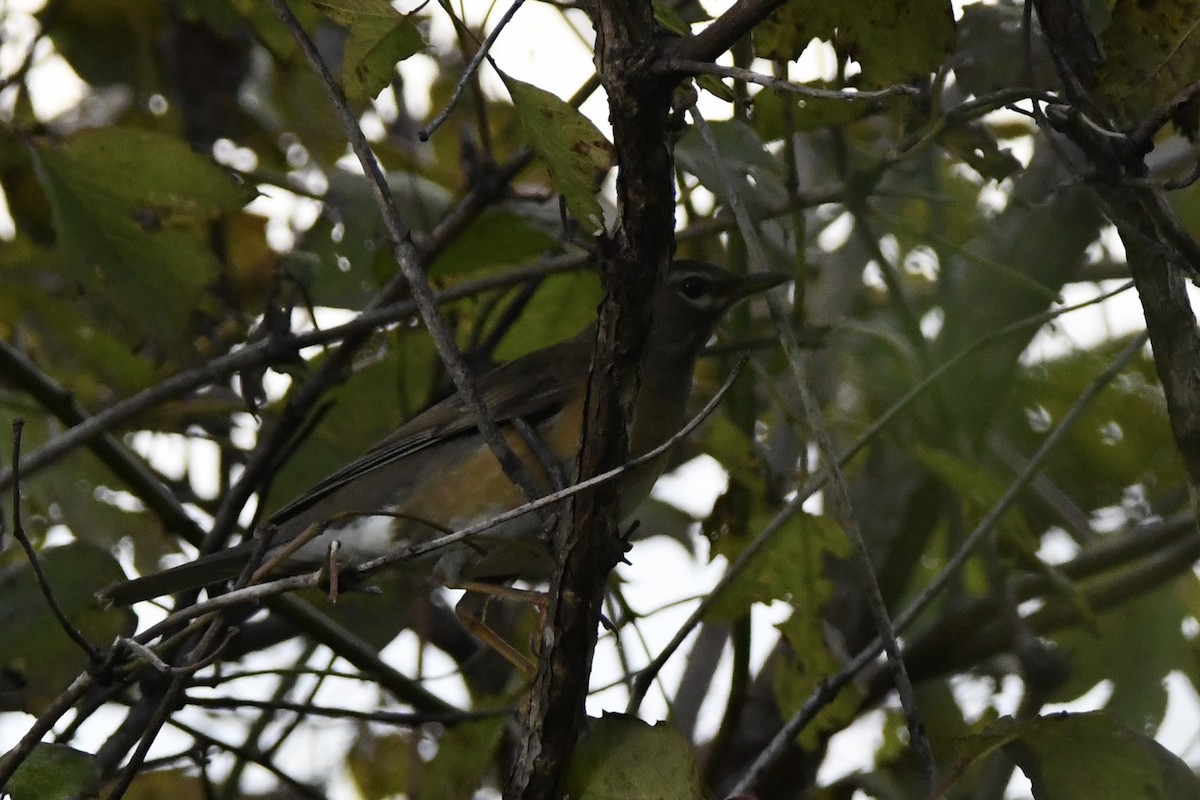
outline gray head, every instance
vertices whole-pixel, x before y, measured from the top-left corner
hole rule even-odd
[[[711,337],[723,314],[736,302],[790,280],[791,276],[781,273],[761,273],[740,275],[708,263],[686,260],[679,260],[674,262],[654,301],[652,326],[649,358],[679,358],[694,359]]]

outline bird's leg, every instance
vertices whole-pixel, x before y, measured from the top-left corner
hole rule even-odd
[[[484,622],[484,617],[488,603],[493,597],[504,596],[493,591],[499,589],[506,589],[511,592],[519,593],[523,591],[492,584],[470,582],[461,587],[467,591],[455,607],[455,613],[465,628],[477,638],[529,678],[532,678],[536,671],[535,667],[528,659]],[[539,619],[544,615],[539,614]]]
[[[536,590],[520,589],[504,584],[498,584],[479,581],[467,581],[456,584],[454,588],[483,595],[489,598],[496,598],[528,603],[538,609],[540,615],[544,615],[548,605],[548,598],[545,592]]]
[[[331,604],[336,604],[339,594],[339,587],[340,569],[337,557],[338,552],[341,548],[341,544],[339,540],[335,539],[329,543],[327,558],[328,597]]]
[[[628,561],[627,555],[633,546],[632,539],[635,533],[641,525],[640,520],[635,519],[630,524],[626,530],[620,537],[620,545],[623,551],[620,558],[621,563],[632,566],[632,562]]]
[[[283,546],[267,560],[256,568],[252,576],[248,581],[248,585],[259,583],[267,579],[275,570],[283,565],[300,548],[324,532],[330,523],[324,522],[310,525],[298,535]]]

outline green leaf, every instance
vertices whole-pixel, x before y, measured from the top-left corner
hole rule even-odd
[[[105,487],[114,484],[112,471],[90,452],[80,451],[56,464],[54,469],[39,471],[23,480],[23,511],[31,527],[42,528],[48,524],[65,525],[77,539],[108,551],[127,537],[138,543],[137,555],[146,554],[152,564],[173,539],[165,533],[161,519],[138,503],[120,503]],[[23,417],[26,423],[23,439],[31,445],[49,440],[60,430],[61,422],[37,407],[22,408],[19,399],[0,392],[0,418]],[[100,397],[103,387],[121,384],[109,381],[103,370],[97,375],[87,376],[98,384],[83,395]],[[119,572],[113,571],[114,580],[121,578]],[[76,577],[69,575],[64,580],[73,581]]]
[[[810,97],[798,98],[794,95],[767,89],[756,94],[753,99],[753,123],[755,131],[764,139],[774,141],[796,131],[809,131],[823,128],[846,126],[875,111],[886,103],[894,104],[906,101],[899,97],[880,102],[866,102]],[[816,89],[834,90],[839,88],[822,80],[805,84]]]
[[[955,126],[945,131],[939,139],[943,147],[969,165],[986,180],[1000,181],[1020,171],[1022,163],[1007,149],[1001,148],[994,135],[982,124]]]
[[[286,62],[274,62],[264,78],[256,82],[257,96],[262,105],[259,114],[265,118],[267,133],[276,136],[286,130],[301,143],[311,159],[329,175],[337,169],[336,163],[347,151],[346,135],[339,118],[328,100],[326,89],[321,79],[299,58]]]
[[[65,633],[50,610],[32,569],[25,560],[0,571],[0,668],[21,677],[25,683],[21,705],[23,710],[36,715],[64,689],[87,664],[87,656]],[[77,541],[63,546],[44,550],[39,554],[41,565],[60,607],[76,628],[98,648],[103,648],[118,636],[132,632],[136,620],[130,609],[102,609],[94,596],[95,591],[124,578],[124,573],[108,550]]]
[[[1141,2],[1137,0],[1118,0],[1113,9],[1111,20],[1101,39],[1106,60],[1097,73],[1097,92],[1116,114],[1119,122],[1131,127],[1149,113],[1166,105],[1172,97],[1192,83],[1200,68],[1200,0],[1176,0],[1172,2]]]
[[[318,305],[357,309],[362,307],[395,270],[388,235],[366,177],[338,168],[331,172],[323,210],[319,219],[306,233],[290,257],[288,266],[299,279],[308,286],[314,303]],[[424,231],[444,213],[450,201],[449,193],[434,183],[409,173],[390,173],[388,183],[398,206],[405,210],[405,221],[413,231]],[[377,273],[376,266],[381,260],[387,267],[386,274]]]
[[[347,767],[359,797],[365,800],[380,800],[405,793],[408,789],[411,781],[410,768],[416,758],[411,735],[401,733],[377,736],[368,732],[358,739],[347,756]]]
[[[710,124],[721,157],[726,164],[723,171],[715,161],[709,148],[694,129],[690,129],[676,144],[676,158],[678,165],[693,175],[728,207],[730,188],[726,185],[725,170],[735,183],[734,187],[753,219],[762,220],[785,204],[788,195],[782,183],[783,167],[750,126],[738,119]]]
[[[635,718],[619,714],[606,714],[599,719],[589,719],[588,731],[579,743],[569,769],[566,794],[574,800],[699,800],[703,797],[691,747],[671,724],[665,722],[652,725]]]
[[[92,797],[98,794],[100,783],[100,773],[92,754],[65,745],[54,743],[39,743],[17,769],[10,781],[5,787],[5,793],[11,796],[12,800],[60,800],[67,798]]]
[[[458,724],[448,730],[438,741],[438,752],[429,764],[421,783],[422,793],[431,798],[444,798],[448,800],[469,800],[476,796],[476,791],[494,758],[505,728],[506,716],[501,714],[491,717]]]
[[[359,23],[363,23],[371,19],[391,19],[400,15],[387,0],[313,0],[313,4],[317,7],[330,19],[338,24],[349,27]]]
[[[798,59],[813,38],[832,41],[840,52],[847,54],[862,66],[864,81],[870,85],[884,85],[907,81],[934,71],[954,45],[955,27],[952,5],[948,0],[866,0],[854,3],[831,3],[820,0],[790,0],[754,29],[754,43],[758,57],[791,60]]]
[[[1182,468],[1171,433],[1165,403],[1150,353],[1142,353],[1091,403],[1068,432],[1062,445],[1053,452],[1043,472],[1080,507],[1085,509],[1120,504],[1128,486],[1165,487],[1176,484]],[[1030,417],[1040,417],[1050,424],[1059,421],[1076,402],[1078,397],[1130,339],[1123,335],[1084,350],[1075,351],[1019,369],[1010,385],[1015,418],[1007,425],[1016,447],[1030,453],[1045,437],[1044,427],[1030,425]]]
[[[850,552],[850,543],[842,529],[829,518],[799,513],[787,521],[782,529],[776,532],[713,604],[710,612],[712,619],[731,621],[745,613],[752,604],[787,599],[815,620],[832,593],[833,585],[824,571],[826,557],[847,557]],[[713,549],[731,560],[740,555],[741,543],[733,542],[733,537],[720,537]],[[752,530],[761,530],[766,520],[752,520],[748,527]],[[814,644],[806,641],[796,641],[797,645]]]
[[[348,98],[353,102],[365,103],[373,98],[389,85],[394,77],[396,64],[423,50],[425,44],[415,24],[405,18],[395,21],[353,26],[350,31],[350,38],[346,45],[343,68],[343,81]]]
[[[85,132],[62,146],[43,145],[34,149],[44,168],[69,173],[66,182],[87,199],[107,199],[121,206],[122,211],[130,209],[140,212],[139,219],[143,225],[168,227],[212,219],[221,214],[238,210],[257,195],[255,188],[236,183],[227,172],[207,158],[197,154],[181,139],[161,133],[131,128],[107,128]]]
[[[183,348],[182,335],[196,310],[201,292],[216,276],[220,266],[209,245],[209,223],[220,215],[235,212],[256,196],[254,188],[236,184],[224,170],[190,150],[181,139],[137,129],[110,128],[88,132],[63,145],[40,144],[33,148],[38,174],[52,205],[64,271],[78,284],[104,297],[115,314],[140,335],[171,349]]]
[[[954,490],[966,513],[966,523],[973,527],[988,514],[1005,493],[1007,486],[978,463],[967,461],[950,452],[921,447],[914,450],[916,457],[940,480]],[[1014,549],[1024,558],[1036,558],[1037,540],[1018,508],[1014,505],[1001,517],[999,525],[1005,544]]]
[[[1007,489],[1007,484],[993,476],[981,465],[963,459],[949,452],[917,447],[913,452],[923,464],[944,483],[955,491],[968,525],[973,528],[997,505]],[[998,526],[1000,552],[1021,568],[1039,573],[1046,577],[1054,591],[1072,604],[1083,619],[1090,624],[1094,621],[1094,614],[1084,594],[1076,584],[1051,565],[1041,560],[1037,553],[1040,542],[1017,505],[1013,505],[1001,516]]]
[[[288,60],[296,53],[296,46],[287,29],[269,6],[257,0],[181,0],[178,5],[180,15],[187,19],[201,21],[214,31],[226,36],[238,37],[244,29],[239,27],[247,24],[251,27],[257,40],[279,59]],[[304,30],[311,32],[321,16],[308,3],[301,0],[289,0],[288,5]]]
[[[530,308],[537,309],[537,313],[523,313],[501,340],[494,354],[497,361],[508,361],[551,343],[564,340],[578,333],[595,319],[595,310],[602,297],[597,276],[590,273],[551,275],[542,281],[529,303]]]
[[[840,665],[823,640],[820,619],[808,609],[799,606],[791,617],[779,626],[785,637],[791,642],[805,642],[803,651],[794,645],[771,675],[772,687],[781,713],[786,718],[796,713],[826,679],[836,673]],[[820,747],[823,733],[840,730],[853,720],[862,703],[861,691],[854,684],[848,684],[796,735],[796,742],[810,752]]]
[[[613,152],[611,144],[587,117],[551,93],[506,75],[502,75],[529,144],[548,168],[555,187],[563,197],[573,218],[591,233],[603,229],[603,215],[596,193],[600,182],[613,163]]]
[[[737,97],[736,93],[728,86],[723,83],[719,76],[710,74],[696,76],[696,84],[701,88],[707,91],[723,101],[732,103],[736,101]]]
[[[78,76],[93,87],[121,84],[140,86],[154,69],[153,38],[146,36],[146,31],[155,31],[163,24],[164,6],[155,0],[89,0],[83,3],[70,3],[56,9],[45,8],[40,13],[45,30],[54,45],[56,52],[64,57]]]
[[[1019,722],[1006,718],[962,740],[958,775],[1000,747],[1015,762],[1030,781],[1035,800],[1094,800],[1098,798],[1120,798],[1124,800],[1188,800],[1200,797],[1200,781],[1183,761],[1150,737],[1125,727],[1103,712],[1080,714],[1061,713]]]
[[[666,30],[679,36],[688,36],[691,32],[690,27],[675,8],[660,0],[653,0],[653,6],[655,21]]]
[[[539,221],[505,208],[493,208],[484,211],[473,219],[463,233],[448,244],[427,271],[431,278],[443,278],[454,275],[479,272],[493,267],[516,264],[543,253],[554,244],[554,237],[540,226]]]
[[[425,44],[416,26],[408,17],[397,12],[387,0],[316,0],[315,4],[331,19],[349,28],[343,60],[342,82],[348,99],[355,104],[369,102],[393,80],[396,64],[423,50]]]
[[[787,655],[772,673],[772,685],[782,713],[786,716],[796,712],[819,684],[837,670],[837,660],[829,650],[823,630],[822,612],[835,590],[825,568],[829,558],[843,559],[851,554],[850,542],[841,527],[828,518],[800,513],[793,517],[765,545],[719,597],[710,611],[710,618],[731,621],[744,615],[754,603],[768,603],[775,600],[786,600],[794,607],[794,613],[778,627],[790,645]],[[796,738],[802,747],[816,748],[822,731],[837,729],[853,717],[861,702],[856,687],[846,687]],[[728,535],[718,539],[714,549],[732,559],[740,551],[741,543]],[[758,531],[766,525],[766,518],[750,519],[748,529]]]
[[[1071,628],[1055,634],[1054,640],[1071,662],[1071,674],[1066,683],[1056,689],[1049,699],[1062,702],[1074,700],[1105,679],[1112,682],[1113,692],[1104,709],[1119,720],[1142,729],[1158,727],[1167,709],[1166,676],[1176,669],[1186,674],[1194,674],[1194,661],[1183,628],[1189,613],[1171,585],[1099,614],[1091,629]]]

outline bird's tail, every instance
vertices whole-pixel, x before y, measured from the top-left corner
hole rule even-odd
[[[257,542],[249,541],[199,558],[193,561],[153,574],[114,584],[99,591],[96,596],[103,604],[126,606],[137,602],[217,583],[238,577],[254,550]]]

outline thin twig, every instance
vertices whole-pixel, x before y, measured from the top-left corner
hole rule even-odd
[[[24,550],[28,559],[36,580],[52,613],[62,629],[74,643],[84,650],[91,662],[98,662],[101,658],[101,653],[70,620],[55,597],[53,589],[43,569],[37,552],[24,530],[21,514],[21,500],[20,496],[21,472],[20,458],[21,436],[24,426],[24,419],[19,418],[12,421],[13,443],[13,490],[12,494],[13,534]]]
[[[897,635],[880,588],[866,543],[860,530],[848,489],[838,459],[838,453],[820,407],[809,386],[806,358],[789,323],[787,312],[774,293],[768,293],[766,299],[785,352],[807,421],[816,439],[821,458],[827,467],[843,527],[854,547],[856,559],[863,581],[867,602],[880,635],[883,639],[899,697],[908,723],[910,738],[928,785],[931,789],[938,783],[938,771],[912,685],[902,660]],[[726,186],[726,199],[738,221],[752,263],[757,270],[767,270],[766,257],[754,226],[741,199],[741,195],[712,131],[694,105],[689,112]]]
[[[10,75],[0,77],[0,93],[17,82],[23,80],[34,64],[37,49],[42,40],[48,35],[49,30],[56,22],[66,4],[66,0],[52,0],[39,13],[41,20],[40,30],[32,37],[26,53],[19,64]]]
[[[730,388],[747,361],[744,356],[735,365],[729,377],[709,402],[682,428],[665,442],[642,455],[630,459],[625,464],[555,492],[543,496],[491,518],[453,533],[407,547],[382,557],[370,560],[356,566],[356,570],[365,574],[397,562],[409,560],[460,542],[507,521],[558,502],[579,492],[612,480],[629,471],[660,456],[689,434],[713,411]]]
[[[1149,337],[1143,333],[1131,341],[1104,371],[1085,390],[1046,437],[1026,465],[934,579],[895,619],[895,627],[902,631],[919,615],[946,586],[1008,510],[1067,432],[1104,389],[1145,344]],[[748,792],[784,752],[791,741],[861,670],[875,659],[883,649],[883,644],[877,636],[835,675],[823,682],[781,729],[739,780],[731,793]]]
[[[627,713],[635,713],[657,674],[693,631],[707,616],[710,610],[749,565],[808,499],[824,486],[828,478],[828,464],[811,476],[795,495],[764,527],[751,543],[742,551],[654,660],[641,669],[635,682],[635,690],[627,706]],[[839,456],[838,461],[843,467],[872,441],[919,396],[972,354],[999,339],[1021,332],[1030,327],[1039,327],[1063,315],[1107,300],[1129,290],[1134,284],[1130,281],[1111,291],[1075,305],[1040,313],[1015,321],[968,344],[919,381],[864,430]]]
[[[277,778],[281,783],[299,796],[311,800],[327,800],[327,796],[323,793],[283,772],[273,761],[238,745],[222,741],[177,719],[170,719],[170,725],[205,745],[227,752],[256,764]]]
[[[160,729],[174,713],[178,699],[183,695],[192,670],[186,669],[182,672],[174,674],[160,697],[149,722],[140,733],[138,744],[128,763],[124,766],[107,795],[108,800],[120,800],[135,779]],[[184,660],[187,667],[206,664],[212,655],[220,649],[224,642],[225,625],[215,617],[198,642],[188,653]],[[217,642],[218,637],[222,637],[222,642]]]
[[[276,736],[273,745],[263,746],[268,728],[278,720],[277,708],[265,708],[249,725],[242,741],[244,749],[261,752],[265,758],[273,758],[283,744],[302,723],[306,717],[302,714],[295,714]],[[234,797],[248,762],[245,758],[236,757],[233,765],[221,783],[218,793],[219,797]],[[299,675],[292,675],[283,678],[277,682],[270,700],[263,702],[283,701],[299,683]],[[305,664],[318,648],[318,644],[311,640],[305,643],[303,652],[298,655],[293,664]],[[309,704],[324,685],[324,680],[319,678],[309,683]],[[336,654],[328,653],[330,663],[337,658]],[[194,705],[195,698],[189,698],[184,701]]]
[[[120,427],[145,411],[204,386],[218,383],[235,373],[248,368],[293,361],[302,348],[343,340],[376,328],[410,318],[418,308],[412,300],[365,309],[349,322],[333,327],[261,340],[195,368],[174,375],[96,413],[28,454],[22,466],[27,476],[55,462],[78,447],[88,444],[97,437]],[[482,292],[506,287],[544,276],[581,268],[587,261],[587,254],[569,254],[540,261],[533,265],[505,273],[459,284],[437,293],[437,303],[448,303]],[[10,485],[13,472],[0,469],[0,489]]]
[[[268,599],[267,605],[271,612],[281,617],[297,629],[324,643],[331,643],[330,647],[337,655],[363,672],[372,676],[375,683],[401,701],[419,710],[451,710],[454,705],[423,688],[418,681],[403,674],[380,658],[378,648],[342,626],[319,609],[297,597],[284,595]]]
[[[671,73],[711,74],[760,85],[773,90],[819,99],[870,102],[903,95],[917,96],[922,93],[918,87],[900,84],[879,90],[851,91],[822,89],[767,75],[739,67],[724,66],[709,62],[671,58],[657,63],[654,70]]]
[[[456,85],[446,106],[433,120],[428,126],[418,131],[418,138],[423,142],[427,141],[441,126],[449,117],[457,104],[470,81],[477,71],[500,33],[512,18],[519,7],[523,4],[524,0],[515,0],[489,34],[474,55]]]
[[[210,686],[225,685],[232,681],[244,679],[254,679],[263,677],[276,678],[295,676],[309,676],[317,678],[334,678],[349,681],[370,681],[360,673],[333,669],[321,669],[306,666],[304,667],[270,668],[246,670],[224,670],[218,675],[200,677],[193,681],[193,686]]]
[[[508,713],[508,709],[497,709],[485,711],[464,711],[452,710],[432,712],[365,711],[358,709],[326,707],[283,700],[256,700],[245,698],[207,697],[185,696],[186,704],[203,708],[232,710],[247,708],[271,711],[289,711],[305,715],[385,723],[396,725],[413,726],[435,723],[449,725],[494,717]]]
[[[321,580],[320,572],[312,572],[243,587],[209,599],[203,602],[190,604],[170,614],[165,618],[136,636],[135,641],[141,644],[147,644],[167,631],[175,629],[182,623],[201,618],[224,609],[256,603],[273,596],[287,593],[302,589],[319,587]]]
[[[171,674],[177,669],[165,661],[150,648],[135,639],[127,637],[117,639],[116,646],[128,648],[133,653],[147,662],[154,670],[164,674]]]
[[[399,562],[407,561],[465,540],[510,520],[558,502],[584,490],[612,480],[629,471],[662,455],[687,436],[709,416],[730,389],[747,362],[744,356],[736,362],[727,379],[705,406],[674,435],[662,444],[642,455],[631,459],[626,464],[532,501],[456,532],[398,550],[393,553],[355,565],[355,572],[365,575]],[[318,571],[246,586],[176,611],[138,635],[135,640],[143,645],[183,623],[228,608],[259,602],[269,597],[307,588],[319,587],[324,576]]]
[[[514,453],[493,419],[476,383],[457,348],[453,335],[442,318],[432,290],[424,273],[408,228],[403,222],[386,178],[353,112],[315,45],[299,23],[285,0],[269,0],[270,4],[301,50],[326,91],[327,97],[338,116],[348,140],[372,187],[374,198],[380,211],[392,245],[394,255],[436,349],[467,408],[471,411],[482,437],[503,468],[506,475],[532,500],[541,493],[540,487],[522,460]]]
[[[164,529],[177,533],[191,543],[198,543],[203,535],[202,528],[187,512],[184,505],[171,489],[167,480],[110,433],[103,433],[91,441],[90,448],[97,457],[162,522]],[[12,344],[0,340],[0,373],[33,398],[44,409],[67,426],[79,425],[88,419],[88,415],[72,393],[59,384]],[[23,469],[28,475],[28,466],[23,464]]]
[[[47,708],[39,715],[17,744],[0,756],[0,787],[6,787],[16,771],[43,738],[52,731],[55,724],[78,704],[97,683],[89,673],[84,672],[77,676],[69,687],[51,702]]]

